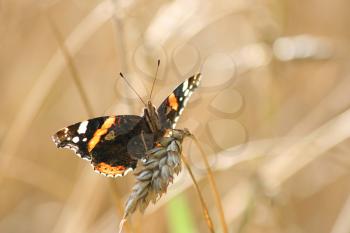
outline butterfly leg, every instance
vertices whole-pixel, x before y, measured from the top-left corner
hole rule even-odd
[[[148,151],[148,149],[145,139],[144,135],[144,131],[142,129],[141,134],[141,139],[145,149],[145,151]]]

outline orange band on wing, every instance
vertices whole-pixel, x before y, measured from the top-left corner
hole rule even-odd
[[[101,162],[95,166],[95,169],[102,173],[106,175],[111,175],[113,176],[118,175],[122,175],[126,169],[126,167],[122,166],[112,166],[103,162]]]
[[[179,106],[179,104],[177,99],[175,95],[174,94],[173,92],[170,96],[169,94],[168,101],[170,106],[173,110],[177,111]]]
[[[89,140],[88,145],[88,151],[91,152],[99,141],[100,141],[101,137],[107,133],[109,128],[115,123],[116,117],[113,116],[106,119],[100,129],[97,129],[94,134],[92,138]]]

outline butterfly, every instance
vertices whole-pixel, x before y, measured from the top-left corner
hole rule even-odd
[[[150,99],[145,105],[143,116],[133,115],[115,115],[98,117],[74,124],[64,128],[55,133],[52,138],[58,148],[67,148],[72,150],[83,159],[90,161],[95,171],[109,177],[117,177],[126,175],[129,172],[136,168],[138,160],[143,159],[147,151],[155,147],[160,139],[168,134],[175,128],[178,120],[195,89],[199,86],[201,78],[201,74],[197,73],[186,80],[178,86],[174,90],[160,105],[156,110]]]

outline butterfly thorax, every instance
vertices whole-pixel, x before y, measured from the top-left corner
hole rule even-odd
[[[161,132],[161,128],[159,119],[158,114],[155,107],[151,102],[152,101],[148,101],[146,108],[144,108],[144,117],[148,126],[150,129],[152,133],[159,133]]]

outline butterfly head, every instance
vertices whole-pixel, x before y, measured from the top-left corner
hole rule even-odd
[[[150,99],[147,103],[147,106],[146,107],[149,112],[155,112],[156,110],[156,108],[152,103]]]

